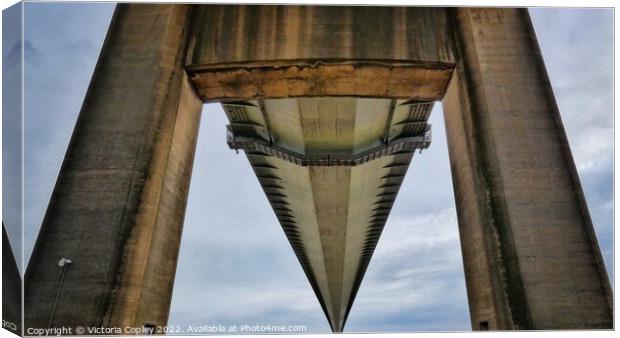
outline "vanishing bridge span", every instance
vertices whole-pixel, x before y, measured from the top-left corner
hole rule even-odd
[[[231,147],[244,149],[276,215],[316,294],[333,330],[341,331],[391,208],[416,149],[428,147],[430,140],[430,126],[426,123],[433,103],[390,99],[346,98],[316,98],[281,99],[242,103],[225,103],[224,108],[231,123],[229,127]]]
[[[444,110],[470,311],[473,329],[555,329],[612,327],[612,293],[570,150],[528,13],[526,9],[462,8],[144,4],[118,4],[25,275],[25,327],[44,328],[61,326],[150,327],[167,322],[202,104],[221,101],[229,120],[226,140],[231,148],[244,151],[335,333],[342,331],[369,262],[415,152],[429,146],[431,133],[427,121],[433,103],[441,100]],[[64,278],[59,286],[59,268]]]

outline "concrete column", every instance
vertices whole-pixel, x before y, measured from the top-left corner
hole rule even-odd
[[[472,325],[474,329],[540,329],[612,328],[612,292],[556,103],[527,10],[521,9],[466,9],[453,9],[453,23],[457,38],[458,64],[443,102],[466,278]]]
[[[2,327],[7,330],[19,336],[23,336],[21,329],[22,319],[22,279],[8,235],[3,221],[2,226]]]
[[[141,5],[120,4],[117,8],[70,143],[26,273],[25,284],[25,327],[43,328],[65,326],[142,327],[146,324],[164,325],[167,321],[197,136],[202,103],[195,94],[183,69],[186,46],[186,37],[191,5]],[[58,265],[61,258],[70,259],[72,264]]]

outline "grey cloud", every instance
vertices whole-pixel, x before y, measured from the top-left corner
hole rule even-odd
[[[324,315],[244,155],[229,150],[225,143],[225,117],[218,105],[207,105],[204,110],[170,316],[170,325],[235,324],[247,323],[264,324],[307,324],[312,332],[329,332]],[[469,322],[446,142],[441,108],[438,104],[431,117],[434,140],[431,148],[415,156],[350,315],[347,330],[355,331],[468,330]],[[27,69],[26,123],[27,151],[26,251],[28,256],[43,215],[113,9],[112,4],[51,4],[29,3],[27,17],[31,19],[26,34],[28,41],[40,52],[35,59],[44,67]],[[612,13],[601,11],[536,9],[533,17],[599,237],[611,273],[613,261],[613,195],[611,191],[613,147],[612,55]]]

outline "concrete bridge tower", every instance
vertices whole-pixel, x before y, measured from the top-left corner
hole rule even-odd
[[[386,7],[256,6],[161,4],[119,4],[114,15],[25,275],[25,327],[43,328],[60,326],[147,327],[167,324],[202,102],[221,101],[230,121],[228,144],[245,152],[335,333],[343,330],[358,289],[415,150],[429,146],[430,134],[427,118],[434,101],[443,102],[472,327],[476,330],[611,328],[613,315],[611,289],[562,123],[528,13],[525,9]]]

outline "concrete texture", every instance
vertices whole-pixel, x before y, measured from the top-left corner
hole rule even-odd
[[[467,9],[374,7],[169,5],[122,5],[118,7],[81,112],[27,270],[25,280],[25,323],[26,327],[70,326],[137,327],[166,324],[171,296],[202,101],[221,100],[231,122],[231,133],[302,154],[325,156],[356,153],[424,132],[432,100],[443,100],[473,329],[555,329],[612,327],[612,295],[576,171],[527,11],[515,9]],[[413,154],[410,150],[380,156],[356,166],[301,165],[257,151],[246,154],[335,332],[341,331]],[[72,264],[58,267],[60,258],[72,259]]]
[[[455,62],[452,39],[446,11],[440,8],[349,6],[297,6],[205,5],[197,7],[193,20],[190,49],[187,61],[188,70],[202,99],[209,100],[322,96],[355,96],[436,100],[442,98]]]
[[[444,101],[447,134],[473,329],[550,329],[611,328],[613,315],[611,289],[557,107],[527,10],[519,9],[455,9],[453,13],[459,62]]]
[[[64,326],[143,327],[146,323],[163,326],[167,320],[201,109],[201,103],[195,95],[182,68],[185,53],[186,31],[191,7],[182,5],[119,5],[115,14],[80,114],[26,273],[25,284],[25,327],[41,328]],[[62,271],[58,264],[60,258],[69,258],[72,262],[66,269],[62,286],[59,281]]]
[[[443,8],[352,6],[285,6],[253,5],[196,5],[191,36],[191,50],[188,55],[187,64],[195,66],[201,65],[243,63],[250,61],[300,60],[413,60],[432,63],[454,63],[455,59],[451,44],[452,38],[447,14]]]
[[[14,253],[3,222],[2,229],[2,317],[2,327],[7,330],[17,335],[22,336],[21,325],[22,327],[22,302],[21,298],[22,292],[22,280],[20,272],[16,262]]]
[[[315,292],[334,331],[341,332],[371,257],[413,156],[415,148],[386,153],[360,165],[317,165],[303,166],[258,150],[252,150],[246,154]],[[356,153],[405,138],[425,134],[432,104],[400,100],[347,97],[312,98],[261,100],[224,104],[224,108],[231,123],[230,128],[235,137],[255,138],[279,147],[310,156],[321,157]]]

